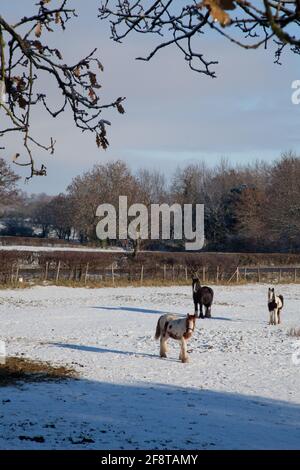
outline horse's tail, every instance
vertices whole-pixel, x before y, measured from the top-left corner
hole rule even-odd
[[[161,328],[160,324],[161,316],[158,320],[156,328],[155,337],[156,341],[157,340],[160,338],[161,332]]]
[[[282,308],[284,305],[284,299],[282,295],[277,296],[280,298],[282,304]]]

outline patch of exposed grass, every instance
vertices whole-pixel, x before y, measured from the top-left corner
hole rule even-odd
[[[20,283],[14,283],[0,284],[0,290],[21,289],[31,288],[37,286],[54,286],[78,288],[79,287],[83,288],[84,287],[92,289],[95,288],[120,287],[160,287],[183,286],[191,286],[191,280],[179,279],[165,279],[160,278],[144,279],[142,283],[140,280],[129,280],[125,278],[116,278],[114,283],[112,279],[94,280],[87,280],[87,283],[82,280],[59,280],[58,282],[51,280],[45,281],[39,280]],[[260,281],[247,279],[249,280],[240,279],[239,281],[233,280],[229,282],[225,279],[216,282],[213,278],[205,281],[201,281],[202,285],[219,286],[240,286],[254,284],[267,284],[275,281],[264,279]],[[296,282],[292,280],[283,279],[275,283],[282,285],[293,285],[300,284],[300,278]]]
[[[18,357],[7,357],[4,364],[0,364],[0,386],[6,386],[13,385],[19,382],[31,382],[54,381],[60,381],[69,378],[75,378],[76,374],[74,370],[63,366],[56,366],[46,362],[37,361]]]
[[[120,287],[147,287],[176,286],[181,285],[183,286],[191,284],[191,281],[181,280],[176,279],[172,280],[154,279],[145,279],[142,283],[138,280],[132,280],[132,281],[122,278],[117,278],[114,283],[111,279],[101,280],[97,281],[89,280],[85,283],[84,281],[64,280],[59,280],[58,282],[52,281],[41,281],[34,284],[36,286],[52,286],[69,287],[76,288],[80,287],[93,288]],[[33,287],[33,283],[32,285],[29,287]]]

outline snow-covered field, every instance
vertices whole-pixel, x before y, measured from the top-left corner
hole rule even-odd
[[[290,328],[300,326],[300,290],[298,285],[287,285],[275,288],[285,296],[285,306],[282,314],[283,322],[281,326],[267,326],[268,314],[266,304],[267,286],[263,285],[215,287],[215,300],[212,319],[198,320],[196,331],[190,343],[190,363],[184,365],[178,361],[179,348],[177,342],[172,341],[168,360],[158,358],[159,346],[153,338],[157,320],[162,313],[169,312],[183,314],[193,311],[190,287],[92,289],[52,287],[35,287],[31,289],[0,291],[0,339],[7,341],[7,354],[24,356],[73,366],[78,372],[80,379],[57,383],[21,384],[15,387],[0,387],[0,449],[181,449],[300,448],[300,366],[293,362],[294,344],[299,342],[286,334]],[[37,436],[43,436],[44,442],[31,441]]]

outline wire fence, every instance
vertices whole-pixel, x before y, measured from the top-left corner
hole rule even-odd
[[[296,283],[300,281],[300,266],[238,266],[234,268],[219,266],[197,266],[158,264],[149,265],[135,263],[134,265],[120,266],[115,262],[107,266],[92,266],[88,263],[68,266],[65,262],[59,260],[55,262],[46,262],[42,265],[35,265],[14,263],[4,271],[0,269],[0,284],[14,284],[48,282],[58,283],[70,281],[86,284],[92,283],[117,285],[119,283],[138,283],[142,285],[152,282],[171,282],[190,283],[192,277],[198,277],[201,283],[226,284],[251,283],[282,283],[289,282]]]

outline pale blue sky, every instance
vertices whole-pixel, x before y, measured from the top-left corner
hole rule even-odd
[[[70,114],[66,114],[56,120],[52,120],[38,113],[34,116],[35,134],[46,137],[52,135],[57,141],[57,149],[53,156],[37,153],[37,160],[46,164],[48,171],[47,178],[35,178],[23,188],[30,192],[44,191],[53,194],[63,191],[74,176],[91,168],[93,164],[123,158],[134,169],[139,167],[160,168],[168,174],[179,165],[203,160],[212,165],[225,156],[232,162],[245,163],[258,159],[267,160],[275,159],[285,150],[300,150],[300,107],[291,104],[291,82],[299,78],[299,56],[288,54],[283,59],[283,67],[273,64],[274,56],[266,51],[245,51],[220,39],[210,37],[201,41],[209,57],[221,61],[216,67],[217,80],[190,71],[179,52],[174,48],[164,50],[150,63],[135,61],[134,57],[144,54],[151,49],[152,39],[141,36],[130,36],[122,46],[109,40],[109,26],[96,18],[98,1],[82,2],[78,0],[69,3],[79,9],[80,17],[70,22],[66,31],[51,39],[63,53],[65,62],[70,62],[97,46],[99,56],[106,70],[100,80],[103,86],[101,97],[105,103],[119,96],[126,96],[126,114],[122,116],[114,112],[102,115],[113,123],[109,131],[110,148],[105,152],[97,149],[92,135],[84,134],[74,127]],[[7,13],[10,22],[28,12],[29,5],[35,4],[34,0],[1,0],[1,14]],[[6,154],[7,159],[21,148],[14,140],[8,142]],[[49,93],[53,95],[53,89],[49,88]]]

